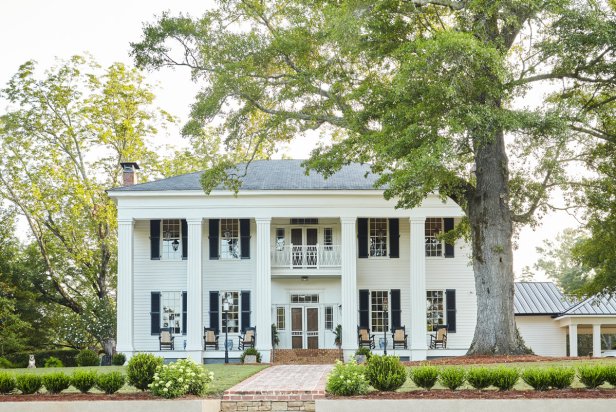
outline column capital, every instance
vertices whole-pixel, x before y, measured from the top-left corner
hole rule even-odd
[[[123,218],[117,220],[118,225],[134,225],[135,221],[134,219],[130,218]]]
[[[270,217],[256,217],[255,220],[257,224],[267,224],[271,223],[272,218]]]
[[[186,220],[187,224],[192,225],[201,225],[203,221],[203,218],[187,218]]]
[[[415,223],[421,223],[421,224],[425,223],[426,219],[426,216],[413,216],[409,217],[410,224]]]
[[[355,224],[357,220],[357,217],[351,216],[341,216],[340,219],[341,223],[344,224]]]

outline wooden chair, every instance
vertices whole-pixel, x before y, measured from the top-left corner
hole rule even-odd
[[[213,328],[204,328],[204,350],[207,350],[208,347],[213,348],[216,350],[219,350],[219,337],[220,336],[216,335],[216,330]]]
[[[447,347],[447,337],[448,325],[439,325],[435,327],[436,331],[436,335],[430,335],[431,340],[430,344],[430,348],[433,349],[441,348],[444,349]]]
[[[358,325],[358,344],[360,348],[362,347],[366,347],[370,349],[374,349],[375,347],[374,335],[370,335],[370,329],[366,327],[359,327]]]
[[[174,337],[169,330],[161,330],[159,336],[159,350],[174,350]]]
[[[401,326],[403,327],[398,327],[393,329],[392,337],[393,343],[393,349],[400,348],[407,349],[407,339],[408,335],[405,332],[405,326]]]
[[[249,327],[245,329],[244,333],[240,338],[238,348],[240,350],[244,350],[247,348],[253,348],[255,347],[256,337],[256,328],[254,327]]]

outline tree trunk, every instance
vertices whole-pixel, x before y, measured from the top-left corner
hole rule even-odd
[[[476,172],[476,188],[468,199],[468,215],[471,227],[473,258],[477,299],[477,323],[473,340],[468,355],[490,355],[521,354],[529,352],[520,338],[515,325],[513,300],[514,296],[514,286],[511,213],[509,205],[509,172],[503,132],[499,129],[492,138],[477,139],[475,160]]]

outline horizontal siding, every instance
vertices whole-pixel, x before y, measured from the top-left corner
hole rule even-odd
[[[515,320],[519,331],[526,344],[536,355],[562,357],[566,356],[566,348],[567,328],[560,327],[558,322],[554,321],[550,316],[516,316]]]

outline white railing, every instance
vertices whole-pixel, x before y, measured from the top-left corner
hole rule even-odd
[[[292,269],[305,268],[316,268],[316,269],[337,267],[341,266],[341,245],[295,245],[291,244],[286,246],[273,247],[271,251],[271,266],[275,268],[288,268]]]

